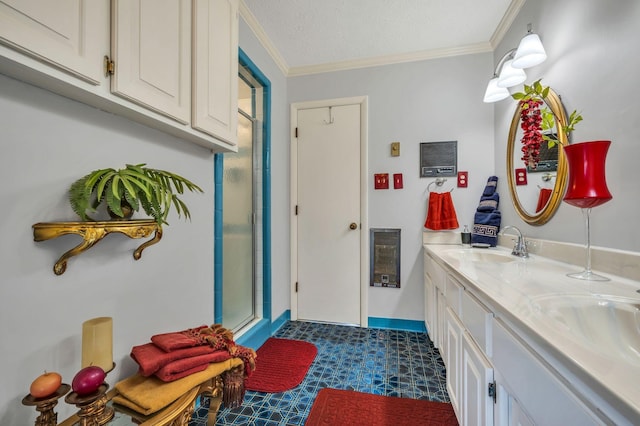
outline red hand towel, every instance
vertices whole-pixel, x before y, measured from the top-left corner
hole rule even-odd
[[[152,342],[165,351],[169,352],[174,350],[203,345],[208,343],[199,337],[199,331],[208,327],[204,325],[198,327],[177,332],[158,334],[151,337]]]
[[[139,364],[139,373],[144,376],[149,376],[155,373],[163,367],[172,362],[182,359],[196,357],[221,351],[213,348],[208,345],[174,350],[171,352],[166,352],[151,342],[146,344],[133,347],[130,356]],[[228,351],[224,351],[228,355]]]
[[[546,205],[551,196],[553,190],[545,188],[541,188],[540,191],[536,209],[536,213],[541,211]]]
[[[436,230],[455,229],[459,227],[457,219],[457,215],[455,210],[450,192],[438,193],[432,191],[429,195],[427,218],[425,222],[424,227],[429,229]]]

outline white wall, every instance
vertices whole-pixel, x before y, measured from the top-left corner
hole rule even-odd
[[[147,343],[152,334],[213,323],[213,164],[211,152],[198,146],[0,75],[0,143],[2,150],[0,157],[0,239],[1,284],[0,289],[0,378],[0,425],[32,425],[36,417],[36,409],[20,404],[32,380],[45,370],[58,371],[69,384],[81,364],[81,323],[97,316],[112,316],[114,321],[114,359],[117,368],[106,379],[111,385],[138,369],[129,356],[132,345]],[[60,276],[54,275],[52,267],[59,257],[82,240],[77,236],[66,236],[44,242],[33,242],[32,224],[39,222],[77,220],[66,199],[66,190],[73,181],[94,169],[144,162],[153,167],[168,169],[191,179],[204,189],[204,194],[185,194],[183,198],[193,215],[190,223],[178,218],[174,210],[169,217],[170,226],[165,226],[162,241],[144,250],[140,261],[133,261],[132,251],[145,240],[133,240],[118,234],[110,235],[90,250],[69,260],[66,272]],[[57,406],[60,421],[77,410],[63,402]]]
[[[369,317],[423,320],[423,297],[422,232],[426,215],[427,185],[435,179],[419,178],[419,142],[450,140],[458,140],[458,168],[469,171],[469,188],[455,188],[452,194],[460,225],[471,224],[483,188],[494,169],[492,110],[482,102],[485,75],[477,70],[491,68],[491,54],[479,54],[434,60],[288,78],[288,103],[366,95],[369,99],[369,227],[374,228],[400,228],[402,233],[401,260],[401,289],[369,288]],[[373,190],[373,177],[375,173],[403,173],[404,190]],[[390,157],[390,144],[394,141],[401,141],[400,157]],[[455,187],[455,178],[449,178],[444,188]]]
[[[575,142],[604,139],[613,141],[607,157],[607,184],[613,196],[612,201],[591,210],[591,241],[593,245],[640,252],[640,228],[637,223],[640,204],[638,179],[634,175],[640,159],[640,123],[637,103],[640,60],[637,54],[640,41],[637,25],[640,20],[640,2],[633,0],[620,0],[613,2],[594,0],[565,0],[561,2],[550,0],[527,1],[505,38],[495,51],[495,62],[512,47],[516,47],[521,37],[526,33],[527,23],[532,23],[534,31],[540,35],[548,56],[545,63],[527,70],[529,84],[541,77],[544,85],[550,85],[561,97],[568,112],[579,110],[585,119],[578,124],[571,138]],[[503,203],[503,222],[520,226],[527,235],[545,239],[585,244],[584,225],[579,209],[563,203],[549,223],[540,227],[527,226],[508,203]],[[509,124],[517,103],[510,98],[495,104],[495,149],[497,174],[502,177],[500,187],[503,194],[507,194],[505,155]],[[487,69],[487,82],[490,73]]]

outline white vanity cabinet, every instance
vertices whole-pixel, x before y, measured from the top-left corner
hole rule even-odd
[[[462,283],[429,256],[425,254],[425,294],[435,294],[435,297],[427,298],[427,310],[424,314],[433,321],[432,329],[436,331],[436,336],[430,336],[434,342],[438,341],[441,355],[447,371],[447,391],[457,417],[461,425],[486,425],[493,424],[494,406],[493,396],[489,394],[489,385],[493,383],[493,367],[487,357],[486,351],[490,344],[487,340],[491,336],[490,327],[491,315],[486,308],[469,297]],[[467,314],[472,325],[468,327],[465,319]],[[436,315],[432,315],[435,309]]]
[[[425,278],[426,291],[436,292],[438,304],[444,298],[444,317],[432,315],[434,301],[427,299],[427,315],[433,322],[432,329],[439,330],[444,320],[444,342],[440,349],[447,371],[447,390],[461,425],[527,426],[532,425],[624,425],[639,424],[637,405],[630,404],[616,393],[619,388],[632,389],[634,385],[621,381],[614,383],[596,380],[598,373],[604,376],[617,374],[620,366],[597,346],[596,356],[581,358],[593,363],[587,365],[578,361],[586,349],[582,341],[567,332],[566,326],[552,318],[540,307],[549,297],[534,272],[558,267],[557,262],[536,258],[532,260],[510,259],[507,251],[495,250],[493,256],[507,256],[506,261],[491,263],[473,251],[461,250],[455,246],[446,247],[425,245]],[[584,301],[590,294],[571,281],[563,282],[558,285],[563,295]],[[622,293],[636,289],[608,284],[607,291]],[[630,361],[627,375],[633,378],[637,373]],[[584,291],[581,299],[570,291]]]
[[[0,72],[7,75],[108,112],[123,116],[177,137],[219,152],[237,151],[238,0],[98,0],[67,0],[63,2],[40,0],[0,0]]]
[[[70,0],[62,2],[58,1],[26,0],[1,0],[0,5],[0,41],[16,50],[36,58],[42,64],[36,64],[44,68],[46,64],[63,70],[93,85],[99,85],[103,77],[103,56],[109,52],[109,0]]]

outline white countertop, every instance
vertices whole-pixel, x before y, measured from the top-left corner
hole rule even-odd
[[[612,280],[605,282],[590,282],[567,277],[567,273],[580,272],[582,268],[534,255],[527,259],[512,256],[506,248],[500,247],[487,249],[463,248],[459,245],[424,244],[424,248],[444,267],[466,279],[465,285],[493,308],[496,316],[502,317],[526,333],[527,337],[546,350],[601,398],[625,416],[640,419],[640,292],[640,282],[605,274]],[[506,257],[507,262],[480,261],[481,253]],[[614,306],[622,307],[622,311],[614,311]]]

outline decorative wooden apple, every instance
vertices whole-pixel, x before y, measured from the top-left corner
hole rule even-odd
[[[39,399],[47,397],[53,395],[58,389],[61,385],[62,381],[61,375],[56,372],[46,372],[38,377],[30,384],[30,393],[34,398]]]
[[[96,392],[104,381],[106,375],[103,369],[97,366],[89,366],[80,370],[73,379],[72,384],[72,390],[81,396],[88,395]]]

